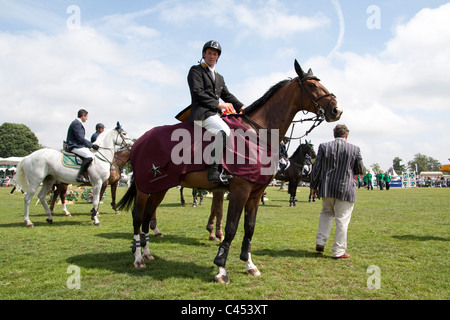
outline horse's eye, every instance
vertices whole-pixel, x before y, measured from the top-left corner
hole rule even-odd
[[[310,83],[307,85],[311,88],[315,88],[317,86],[313,83]]]

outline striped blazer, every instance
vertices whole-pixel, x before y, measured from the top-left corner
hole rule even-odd
[[[331,142],[320,144],[315,162],[314,163],[311,174],[311,189],[318,189],[318,197],[332,197],[343,201],[356,202],[356,193],[355,189],[354,176],[363,173],[363,165],[360,148],[347,142],[346,140],[338,138]]]

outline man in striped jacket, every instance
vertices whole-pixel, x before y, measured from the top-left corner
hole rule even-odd
[[[313,195],[317,196],[322,199],[322,209],[319,221],[319,226],[316,238],[316,250],[320,252],[324,252],[324,247],[329,236],[332,226],[334,220],[336,220],[336,227],[334,243],[332,250],[334,259],[350,258],[350,254],[346,253],[347,243],[347,231],[356,198],[355,182],[354,176],[363,173],[363,165],[360,148],[347,142],[349,131],[345,125],[339,124],[334,129],[334,134],[335,140],[326,143],[320,144],[315,162],[312,169],[310,187]]]

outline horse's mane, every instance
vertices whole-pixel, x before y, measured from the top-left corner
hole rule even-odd
[[[302,144],[299,145],[299,146],[294,152],[290,158],[295,158],[300,156],[302,154],[300,154],[302,150],[302,147],[306,145],[306,143]]]
[[[102,142],[105,136],[114,129],[105,129],[103,132],[98,135],[97,140],[93,143],[95,144],[99,144],[97,143]]]
[[[270,88],[263,96],[247,107],[245,108],[244,113],[248,115],[259,108],[263,105],[277,92],[292,80],[288,79],[281,81]]]

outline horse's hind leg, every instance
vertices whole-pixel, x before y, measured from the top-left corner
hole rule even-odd
[[[26,194],[24,198],[24,223],[25,221],[27,227],[33,228],[35,226],[34,225],[29,218],[29,209],[31,201],[39,186],[39,183],[35,185],[30,183]]]
[[[180,201],[182,206],[185,206],[185,200],[183,195],[183,191],[184,187],[180,187]]]
[[[46,197],[48,193],[51,189],[55,180],[54,178],[49,176],[44,179],[42,187],[39,193],[38,192],[38,197],[48,216],[46,220],[49,224],[53,224],[53,218],[51,210],[50,210],[46,201]]]
[[[146,244],[143,250],[143,256],[144,260],[155,260],[149,249],[149,239],[150,223],[155,220],[154,233],[156,228],[156,210],[164,198],[167,190],[165,190],[155,194],[152,194],[147,202],[145,210],[144,219],[142,226],[142,230],[145,235],[146,240]]]
[[[259,206],[259,202],[261,195],[250,199],[246,202],[245,210],[245,214],[244,227],[245,233],[242,244],[241,249],[240,259],[246,263],[246,272],[254,276],[260,276],[261,274],[258,269],[253,263],[251,259],[251,240],[253,235],[256,222],[256,218],[257,212]]]
[[[222,229],[223,205],[224,191],[217,191],[213,193],[213,198],[211,207],[211,211],[207,226],[206,227],[207,231],[210,233],[209,240],[223,241],[224,237]],[[214,234],[214,220],[216,220],[216,229]]]
[[[198,206],[197,190],[197,188],[193,188],[192,191],[193,201],[193,205],[191,206],[196,207]]]
[[[149,196],[137,189],[135,207],[133,210],[134,239],[132,248],[135,256],[134,267],[138,269],[145,268],[144,260],[153,260],[154,258],[149,249],[149,239],[150,221],[156,218],[156,209],[163,200],[167,190]],[[142,235],[140,230],[142,226]],[[141,252],[141,248],[143,248],[143,252]]]

